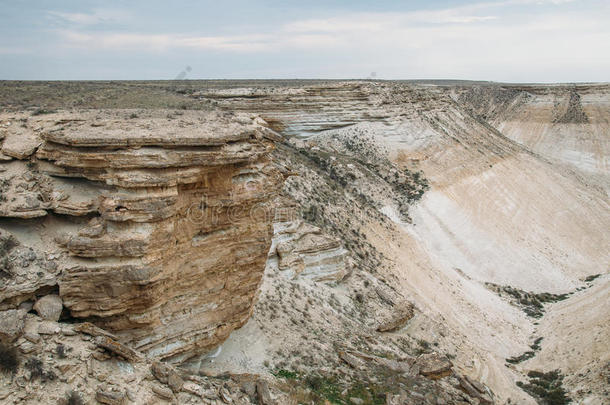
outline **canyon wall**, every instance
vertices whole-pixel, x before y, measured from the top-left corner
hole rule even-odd
[[[12,242],[10,251],[3,252],[7,258],[0,287],[2,309],[27,306],[46,293],[57,293],[65,308],[62,318],[88,320],[116,334],[123,343],[153,357],[175,361],[209,350],[227,338],[231,331],[243,325],[250,316],[264,269],[272,235],[271,202],[284,178],[269,162],[273,133],[252,116],[195,112],[186,112],[171,120],[158,111],[137,115],[121,111],[98,111],[30,117],[3,116],[2,177],[1,226]]]

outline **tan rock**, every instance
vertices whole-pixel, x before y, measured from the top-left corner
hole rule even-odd
[[[23,335],[24,338],[29,341],[33,343],[37,343],[40,342],[41,337],[40,336],[38,333],[32,332],[28,332]]]
[[[60,326],[57,322],[48,320],[44,320],[38,324],[37,332],[42,335],[53,335],[58,333],[62,330]]]
[[[299,220],[294,222],[275,224],[274,242],[275,248],[272,248],[278,256],[278,266],[281,271],[289,270],[297,277],[311,278],[317,281],[336,281],[341,279],[346,273],[347,250],[343,248],[340,241],[322,233],[319,228]]]
[[[434,353],[420,355],[416,360],[416,364],[419,368],[420,374],[431,379],[439,379],[451,375],[452,371],[452,363],[445,356]]]
[[[31,130],[23,127],[13,126],[7,133],[6,137],[3,142],[1,150],[2,154],[8,156],[19,159],[25,159],[32,155],[43,141]]]
[[[258,380],[256,383],[256,390],[258,397],[260,405],[271,405],[276,404],[271,397],[271,394],[267,383],[263,380]]]
[[[138,361],[142,359],[142,355],[134,350],[130,348],[107,336],[98,336],[95,341],[98,347],[100,347],[124,358],[129,361],[134,362]]]
[[[69,255],[59,255],[52,275],[29,266],[20,268],[24,277],[15,277],[2,292],[16,304],[29,298],[40,288],[59,284],[59,296],[73,317],[96,319],[96,325],[114,334],[106,350],[118,349],[120,355],[132,356],[114,343],[120,343],[151,356],[178,361],[206,352],[226,339],[232,330],[243,325],[249,318],[264,269],[272,234],[272,203],[284,178],[269,160],[273,135],[251,116],[209,112],[194,112],[182,117],[180,125],[168,125],[166,114],[153,111],[145,118],[124,121],[111,116],[120,112],[103,113],[105,120],[87,112],[62,114],[61,120],[45,116],[41,125],[43,142],[28,128],[9,127],[2,151],[19,159],[27,159],[37,149],[35,166],[21,160],[10,162],[1,178],[8,186],[7,193],[14,197],[0,202],[0,216],[27,219],[61,214],[75,218],[52,226],[51,235],[32,249],[65,249]],[[42,316],[57,320],[57,310],[50,315],[43,311],[46,298],[38,303],[36,308]],[[88,223],[83,219],[85,215],[96,216]],[[53,239],[58,246],[42,246]]]
[[[195,383],[191,381],[185,381],[182,387],[182,391],[201,397],[204,395],[204,390],[200,385]]]
[[[153,384],[151,388],[154,393],[157,394],[160,398],[168,400],[172,400],[174,397],[172,390],[165,386],[162,386],[158,384]]]
[[[340,358],[353,368],[358,370],[362,370],[365,369],[365,364],[362,360],[355,356],[347,352],[343,351],[339,351],[338,354]]]
[[[410,303],[403,303],[399,308],[393,315],[384,321],[377,327],[377,331],[382,332],[389,332],[394,331],[403,327],[414,315],[414,306]]]
[[[51,295],[47,295],[37,300],[33,308],[38,314],[42,318],[46,320],[57,321],[59,320],[63,309],[63,303],[61,299],[58,295],[52,294]]]
[[[478,381],[474,380],[469,377],[465,375],[456,375],[458,380],[460,388],[465,392],[471,397],[479,400],[481,404],[489,405],[495,403],[491,395],[491,391]]]
[[[102,389],[98,389],[95,397],[98,402],[103,404],[114,405],[122,405],[126,403],[126,397],[125,393],[117,390]]]
[[[0,312],[0,339],[5,340],[13,341],[20,337],[24,330],[25,324],[25,320],[27,313],[25,310],[15,310],[13,309]]]

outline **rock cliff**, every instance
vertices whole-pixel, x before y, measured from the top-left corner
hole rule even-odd
[[[274,133],[248,115],[187,112],[169,126],[167,117],[157,111],[124,119],[128,112],[91,112],[54,114],[37,117],[3,116],[4,132],[3,155],[8,162],[3,164],[0,215],[6,243],[0,288],[2,309],[31,305],[44,294],[57,292],[65,308],[62,317],[88,320],[114,333],[124,343],[152,357],[179,361],[212,348],[227,338],[230,332],[244,324],[250,315],[264,269],[272,235],[271,202],[284,178],[268,159]]]

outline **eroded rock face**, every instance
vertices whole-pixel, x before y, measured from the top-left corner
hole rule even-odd
[[[17,249],[32,249],[31,260],[20,267],[15,259],[0,289],[4,301],[16,305],[40,295],[40,288],[59,285],[59,296],[73,317],[87,319],[115,333],[121,341],[142,352],[159,358],[179,361],[214,347],[248,319],[264,269],[272,234],[271,202],[283,178],[267,159],[275,134],[251,116],[194,112],[184,113],[179,123],[171,122],[159,111],[129,120],[117,116],[126,112],[112,112],[53,114],[34,122],[28,121],[17,128],[41,144],[34,153],[6,153],[17,159],[3,164],[5,169],[1,174],[5,198],[0,201],[0,215],[25,221],[12,227],[10,220],[7,226],[19,244]],[[43,227],[39,240],[28,233],[29,218],[33,228]],[[45,256],[51,268],[45,269],[36,259]],[[8,128],[7,140],[16,137]]]
[[[287,272],[287,277],[304,277],[319,281],[337,281],[344,277],[348,270],[347,258],[348,253],[339,240],[323,233],[320,228],[299,220],[288,222],[278,222],[274,224],[275,233],[271,253],[272,257],[277,255],[277,264],[279,269]]]

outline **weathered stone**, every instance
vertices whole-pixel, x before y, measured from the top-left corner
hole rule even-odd
[[[58,295],[53,294],[47,295],[37,300],[33,307],[40,317],[46,320],[57,321],[59,320],[63,309],[63,303],[61,299]]]
[[[256,383],[252,381],[246,381],[241,384],[242,391],[252,398],[256,395]]]
[[[184,384],[184,380],[176,373],[171,373],[168,377],[168,382],[167,380],[168,385],[172,390],[172,391],[176,393],[181,391]]]
[[[105,389],[100,388],[96,393],[96,399],[99,403],[111,405],[122,405],[126,403],[126,394],[121,391]]]
[[[62,335],[67,336],[75,336],[77,333],[74,328],[70,325],[62,325],[61,327],[61,331]]]
[[[420,374],[431,379],[439,379],[452,374],[452,363],[445,356],[434,353],[429,354],[423,354],[416,359],[416,363],[419,368]]]
[[[59,144],[74,147],[108,147],[119,148],[149,146],[169,147],[188,146],[222,146],[228,143],[248,140],[258,133],[262,136],[261,126],[248,118],[241,120],[216,113],[200,113],[192,116],[190,125],[168,128],[166,124],[166,117],[162,114],[130,120],[127,126],[125,122],[107,122],[102,126],[91,126],[91,121],[74,122],[69,126],[61,127],[60,131],[48,131],[42,134],[43,139]]]
[[[377,331],[382,332],[389,332],[397,330],[403,327],[414,315],[414,306],[410,303],[403,303],[392,317],[384,321],[377,327]]]
[[[365,364],[362,360],[355,356],[351,354],[344,351],[339,351],[338,354],[340,358],[353,368],[359,370],[361,370],[365,368]]]
[[[36,350],[36,346],[29,342],[23,342],[19,347],[19,349],[22,353],[27,354],[31,353]]]
[[[176,370],[171,366],[167,364],[160,362],[156,361],[151,364],[151,371],[154,377],[162,383],[167,384],[168,382],[169,376],[176,373]]]
[[[42,335],[51,335],[59,333],[61,329],[60,325],[57,322],[53,321],[45,320],[41,322],[40,322],[38,326],[37,332]]]
[[[232,404],[233,402],[233,400],[229,392],[223,387],[221,387],[219,391],[218,395],[222,401],[226,404]]]
[[[75,325],[74,328],[75,331],[80,332],[93,337],[105,336],[115,340],[117,340],[116,336],[93,324],[89,322],[84,322]]]
[[[339,357],[352,367],[356,369],[362,370],[367,368],[370,363],[395,373],[407,373],[411,375],[418,374],[414,371],[416,368],[414,364],[416,359],[410,358],[399,360],[394,360],[372,355],[367,354],[355,351],[339,351],[338,353]]]
[[[289,270],[292,277],[310,278],[318,281],[336,281],[342,279],[345,275],[347,270],[346,266],[347,250],[343,248],[340,241],[322,233],[321,229],[299,220],[294,222],[279,223],[274,226],[274,244],[271,250],[278,256],[278,268],[283,271]]]
[[[172,400],[174,397],[172,390],[165,386],[162,386],[158,384],[153,384],[152,387],[152,391],[160,397],[160,398],[168,400]]]
[[[136,362],[142,359],[142,355],[134,350],[130,348],[107,336],[98,336],[95,341],[98,347],[100,347],[122,357],[131,362]]]
[[[195,383],[190,381],[185,381],[182,387],[182,391],[201,397],[204,395],[204,389],[199,385]]]
[[[10,131],[7,132],[7,136],[2,145],[1,151],[4,155],[19,159],[25,159],[32,155],[43,141],[30,129],[18,126],[13,126]]]
[[[486,405],[492,404],[495,402],[491,396],[491,391],[487,389],[484,385],[477,381],[472,379],[465,375],[456,375],[459,383],[459,387],[471,397],[476,399],[480,402],[478,403]]]
[[[278,137],[249,116],[199,112],[184,113],[179,126],[168,126],[166,115],[152,110],[146,118],[124,121],[115,119],[117,112],[102,113],[111,116],[99,125],[93,125],[100,115],[87,112],[63,113],[60,120],[47,115],[39,127],[43,144],[33,130],[21,126],[9,127],[2,151],[25,161],[36,152],[36,165],[20,160],[8,162],[1,177],[4,192],[13,198],[0,199],[0,216],[25,219],[43,217],[56,213],[76,217],[90,215],[95,218],[88,223],[79,219],[57,224],[52,240],[69,255],[53,253],[54,260],[37,260],[13,264],[21,273],[10,279],[3,291],[5,308],[12,308],[31,297],[43,288],[59,285],[59,296],[73,317],[95,319],[96,325],[113,333],[117,341],[164,360],[180,361],[211,349],[226,339],[232,330],[242,326],[250,316],[263,273],[272,235],[272,203],[284,178],[268,158],[273,146],[269,139]],[[58,300],[44,297],[37,302],[35,309],[44,319],[57,320],[61,311]],[[50,248],[36,241],[31,247],[36,252]]]
[[[270,391],[267,383],[263,380],[258,380],[256,384],[256,391],[258,396],[259,402],[260,405],[273,405],[274,401],[272,400]]]
[[[41,337],[40,336],[38,333],[32,332],[28,332],[23,335],[24,338],[29,341],[33,343],[37,343],[40,342]]]
[[[0,312],[0,339],[4,340],[13,341],[20,337],[23,332],[25,324],[25,320],[27,312],[24,310],[16,310],[13,309]]]

